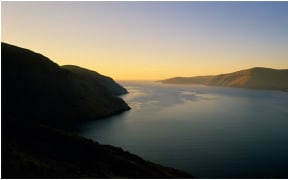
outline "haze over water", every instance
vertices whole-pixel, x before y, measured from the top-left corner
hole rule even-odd
[[[133,109],[122,114],[109,118],[84,124],[77,129],[78,134],[85,137],[91,138],[104,144],[119,146],[148,160],[187,171],[195,176],[203,178],[277,178],[287,176],[288,162],[288,118],[288,92],[212,87],[188,85],[167,85],[151,82],[120,82],[123,86],[127,88],[130,93],[122,97]]]

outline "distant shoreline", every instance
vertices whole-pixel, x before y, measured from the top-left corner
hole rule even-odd
[[[266,90],[278,90],[286,92],[288,91],[288,69],[279,69],[264,68],[257,67],[249,69],[242,70],[230,73],[217,75],[213,76],[206,76],[184,77],[176,77],[158,81],[165,84],[198,84],[210,86],[228,87],[241,88],[257,89]]]

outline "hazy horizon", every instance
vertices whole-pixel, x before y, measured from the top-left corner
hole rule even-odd
[[[254,67],[267,67],[277,69],[288,69],[288,63],[288,20],[288,2],[74,2],[2,2],[2,41],[41,53],[60,65],[72,64],[91,69],[105,75],[110,76],[117,80],[160,80],[177,76],[189,76],[212,75],[237,71]]]

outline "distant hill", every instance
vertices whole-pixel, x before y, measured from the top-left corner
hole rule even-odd
[[[275,90],[279,90],[288,91],[288,70],[280,70],[268,68],[257,67],[249,69],[243,70],[231,73],[223,74],[212,76],[207,76],[185,77],[177,77],[164,80],[160,81],[163,83],[176,84],[198,84],[218,86],[231,87],[245,88],[260,89]]]
[[[99,118],[130,109],[128,105],[121,99],[115,96],[126,93],[128,91],[122,87],[111,79],[98,73],[74,66],[64,66],[63,68],[44,56],[26,49],[21,48],[8,44],[2,43],[2,93],[3,113],[7,115],[18,115],[22,117],[27,116],[30,120],[34,120],[49,123],[65,123],[80,120],[86,120]]]

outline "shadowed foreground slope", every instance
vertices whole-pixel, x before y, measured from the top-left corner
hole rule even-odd
[[[231,73],[218,75],[214,76],[207,76],[185,77],[179,77],[167,79],[161,81],[162,83],[179,84],[198,84],[218,86],[231,87],[247,88],[256,89],[279,90],[288,91],[288,70],[279,70],[268,68],[263,68],[257,67],[252,69],[243,70]]]
[[[103,145],[65,131],[58,128],[68,126],[74,122],[78,122],[95,119],[128,110],[129,106],[121,99],[115,96],[127,92],[124,88],[117,84],[110,78],[101,75],[95,72],[74,66],[66,66],[62,68],[47,58],[29,50],[3,43],[1,44],[2,52],[2,113],[1,128],[2,152],[1,167],[2,178],[191,178],[191,176],[181,171],[155,164],[144,160],[137,156],[123,150],[119,148],[107,145]]]
[[[101,145],[96,142],[59,130],[45,126],[39,126],[23,124],[22,126],[13,127],[10,131],[5,131],[5,137],[2,141],[2,178],[191,178],[190,175],[175,169],[165,167],[146,161],[139,157],[123,150],[119,148],[107,145]],[[16,130],[19,136],[14,135]]]

